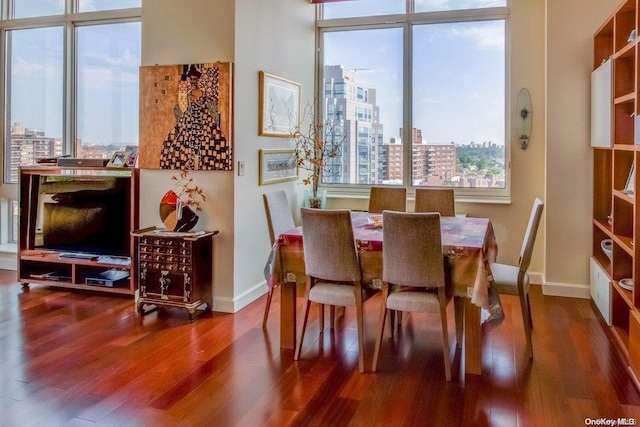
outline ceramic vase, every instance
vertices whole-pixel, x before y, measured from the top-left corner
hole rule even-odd
[[[159,207],[159,215],[163,223],[167,230],[179,232],[186,232],[191,230],[196,224],[199,218],[197,214],[187,205],[184,205],[177,195],[173,190],[169,190],[161,199]]]

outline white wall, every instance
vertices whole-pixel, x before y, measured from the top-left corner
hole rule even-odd
[[[547,180],[548,184],[546,205],[547,227],[546,278],[545,293],[553,293],[557,286],[569,284],[589,285],[589,258],[591,254],[592,214],[592,150],[590,146],[590,74],[593,68],[593,36],[596,30],[617,7],[622,0],[588,0],[573,2],[548,0],[546,77],[547,81]]]
[[[171,0],[142,0],[142,65],[196,63],[222,61],[234,62],[234,3],[227,0],[182,0],[178,2]],[[220,230],[220,234],[214,238],[213,281],[214,306],[218,299],[233,299],[234,193],[233,171],[194,171],[192,174],[196,183],[204,188],[208,200],[199,214],[201,220],[195,225],[197,229]],[[140,191],[140,226],[144,227],[154,225],[163,226],[158,214],[158,204],[163,194],[173,186],[170,180],[175,171],[157,170],[142,170],[141,174]],[[236,86],[243,83],[236,81]],[[237,137],[233,144],[238,144]]]
[[[302,105],[314,99],[314,43],[315,7],[307,1],[277,0],[236,0],[236,15],[235,54],[237,87],[235,92],[236,106],[236,144],[235,161],[245,161],[247,173],[243,176],[235,175],[234,215],[236,224],[234,244],[234,301],[225,301],[223,306],[218,300],[216,308],[226,311],[235,311],[268,291],[262,273],[270,247],[262,198],[263,193],[283,189],[287,191],[292,206],[297,210],[301,203],[298,193],[302,190],[302,185],[292,181],[262,186],[258,185],[258,149],[293,148],[293,143],[287,138],[258,136],[258,72],[261,70],[302,84]]]
[[[258,71],[263,70],[301,83],[303,103],[313,98],[314,66],[314,6],[303,0],[206,0],[143,0],[142,17],[142,65],[229,61],[234,63],[234,172],[196,171],[193,175],[197,183],[206,189],[207,200],[196,229],[220,229],[220,234],[214,238],[213,281],[214,311],[235,312],[267,291],[262,272],[270,247],[262,199],[262,192],[284,189],[288,191],[293,207],[300,204],[297,193],[303,189],[295,182],[258,186],[258,149],[263,148],[282,148],[292,146],[286,138],[258,137]],[[158,215],[158,204],[162,195],[171,187],[171,171],[145,170],[141,172],[140,226],[162,225]],[[237,161],[245,161],[245,176],[238,176]]]

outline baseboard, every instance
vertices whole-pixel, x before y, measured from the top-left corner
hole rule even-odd
[[[584,285],[565,283],[544,282],[542,285],[542,289],[543,295],[552,296],[558,296],[575,298],[590,299],[590,290],[588,285]]]
[[[213,311],[229,313],[235,313],[262,296],[268,292],[268,290],[265,279],[242,294],[234,298],[216,298],[214,295],[213,307]]]
[[[15,252],[0,252],[0,269],[16,271],[17,269],[17,256]]]

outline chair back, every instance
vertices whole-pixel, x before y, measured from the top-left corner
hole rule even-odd
[[[537,197],[534,202],[527,227],[520,252],[519,269],[522,272],[526,272],[530,265],[534,245],[543,209],[544,203]]]
[[[313,277],[330,281],[347,282],[361,281],[361,271],[352,226],[350,210],[329,210],[323,209],[301,208],[304,259],[306,274]]]
[[[455,216],[455,202],[454,191],[453,189],[431,188],[417,188],[415,191],[415,212],[439,212],[441,216]]]
[[[281,190],[263,194],[263,198],[271,244],[273,245],[280,234],[295,228],[295,225],[293,217],[286,194],[284,190]]]
[[[440,213],[411,213],[383,211],[383,281],[391,284],[415,287],[445,287],[444,262],[441,239]]]
[[[402,187],[371,187],[370,194],[368,212],[373,213],[380,213],[384,210],[402,211],[402,212],[406,211],[406,188]]]

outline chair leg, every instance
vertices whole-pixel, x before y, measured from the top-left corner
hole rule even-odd
[[[324,304],[318,304],[319,308],[319,328],[320,333],[323,333],[324,331]]]
[[[335,315],[336,307],[333,305],[331,305],[330,308],[330,329],[334,329],[335,325]]]
[[[273,294],[274,288],[270,286],[268,294],[266,305],[263,317],[263,322],[262,327],[265,328],[267,323],[269,312]]]
[[[372,366],[372,372],[376,372],[379,358],[380,348],[384,333],[385,322],[387,314],[386,302],[384,296],[383,298],[381,308],[381,312],[379,319],[378,332],[375,347]]]
[[[397,311],[397,325],[400,326],[402,325],[403,313],[402,311]]]
[[[299,338],[298,345],[294,354],[294,360],[299,360],[299,358],[301,351],[309,313],[311,303],[309,299],[309,295],[312,284],[313,279],[311,277],[307,276],[306,286],[304,312],[304,316]]]
[[[526,296],[527,308],[527,312],[528,312],[530,328],[533,329],[532,315],[531,312],[531,305],[529,295],[529,293],[527,293]]]
[[[388,311],[389,315],[389,320],[390,336],[393,340],[395,331],[396,323],[396,311],[394,310],[390,310]]]
[[[362,373],[364,372],[364,355],[365,351],[364,346],[364,329],[363,306],[363,300],[361,287],[359,285],[355,285],[356,293],[355,297],[356,301],[357,321],[358,337],[358,341],[359,349],[358,347],[359,363],[359,372]]]
[[[301,331],[300,333],[298,346],[295,352],[294,356],[294,360],[299,360],[299,358],[301,351],[303,343],[303,340],[307,324],[308,316],[311,302],[307,298],[305,302],[305,309],[303,321]]]
[[[456,296],[454,299],[455,324],[456,330],[456,343],[458,348],[462,348],[463,338],[464,312],[465,298]]]
[[[531,333],[531,326],[530,319],[527,302],[527,296],[521,293],[519,296],[524,326],[527,344],[527,350],[529,357],[529,359],[533,359],[533,355]]]
[[[449,343],[448,333],[447,310],[447,303],[446,298],[444,294],[444,288],[439,288],[440,310],[441,318],[441,322],[443,337],[443,355],[444,359],[445,373],[446,381],[451,381],[451,363]]]

